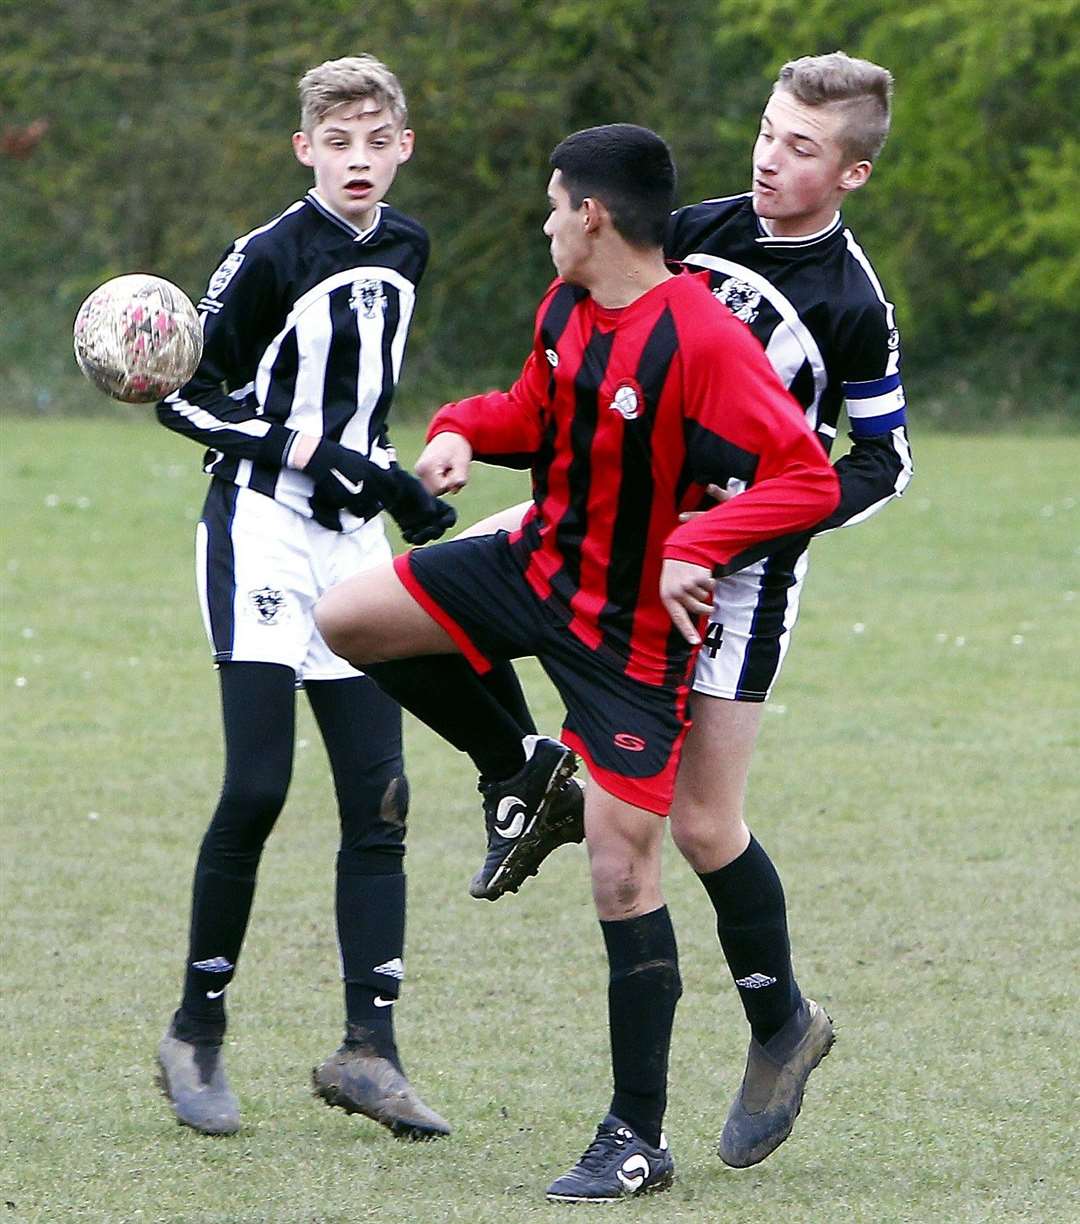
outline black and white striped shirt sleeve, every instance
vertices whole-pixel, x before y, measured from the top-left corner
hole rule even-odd
[[[280,324],[281,279],[269,255],[257,247],[240,251],[234,245],[210,280],[207,292],[198,304],[204,330],[204,351],[199,366],[190,381],[157,405],[157,417],[164,426],[220,453],[272,467],[284,467],[295,433],[262,417],[254,392],[254,380],[259,358]]]
[[[912,477],[913,465],[906,425],[906,399],[900,372],[900,343],[890,304],[883,299],[879,304],[869,305],[847,320],[840,363],[843,382],[844,402],[850,425],[851,450],[834,464],[841,483],[841,500],[837,510],[815,529],[815,533],[858,524],[880,511],[887,503],[903,493]]]

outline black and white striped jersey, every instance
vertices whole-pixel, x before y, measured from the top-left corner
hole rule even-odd
[[[853,448],[835,464],[841,483],[841,505],[817,530],[822,531],[863,521],[905,490],[913,471],[905,420],[905,397],[900,374],[900,343],[891,306],[869,261],[838,213],[826,228],[812,235],[790,238],[770,236],[755,213],[749,193],[684,207],[671,215],[665,242],[667,256],[707,273],[711,290],[754,332],[778,374],[804,408],[810,424],[828,453],[835,439],[841,408],[846,409]]]
[[[272,425],[335,440],[387,467],[391,459],[386,419],[401,368],[418,285],[428,259],[429,238],[418,222],[381,203],[372,227],[362,232],[328,208],[313,190],[269,222],[234,241],[197,305],[204,324],[204,354],[193,379],[158,405],[158,419],[169,428],[208,446],[204,470],[223,480],[258,491],[335,530],[353,531],[364,520],[323,503],[308,476],[284,466],[287,456]]]

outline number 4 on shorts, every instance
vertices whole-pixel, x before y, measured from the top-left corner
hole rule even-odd
[[[710,622],[701,648],[707,652],[709,658],[715,658],[721,646],[723,634],[723,625],[718,622]]]

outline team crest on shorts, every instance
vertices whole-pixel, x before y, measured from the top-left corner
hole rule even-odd
[[[374,319],[379,311],[385,314],[387,307],[387,300],[380,281],[369,279],[368,280],[353,282],[349,304],[351,309],[369,319]]]
[[[248,596],[250,604],[259,622],[265,625],[273,625],[279,623],[283,618],[281,614],[286,605],[285,596],[281,590],[266,587],[250,590]]]
[[[628,421],[633,420],[640,416],[644,400],[644,395],[639,384],[634,379],[623,379],[616,387],[608,407]]]
[[[734,277],[729,277],[723,281],[719,287],[713,290],[714,296],[726,305],[738,319],[747,324],[751,323],[756,319],[762,296],[760,292],[747,282]]]

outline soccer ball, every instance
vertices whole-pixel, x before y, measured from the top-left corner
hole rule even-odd
[[[74,324],[74,354],[80,369],[90,382],[115,399],[129,403],[156,402],[187,382],[194,372],[202,355],[203,337],[200,319],[188,297],[177,286],[162,278],[146,274],[130,274],[111,279],[93,291],[81,305]]]

